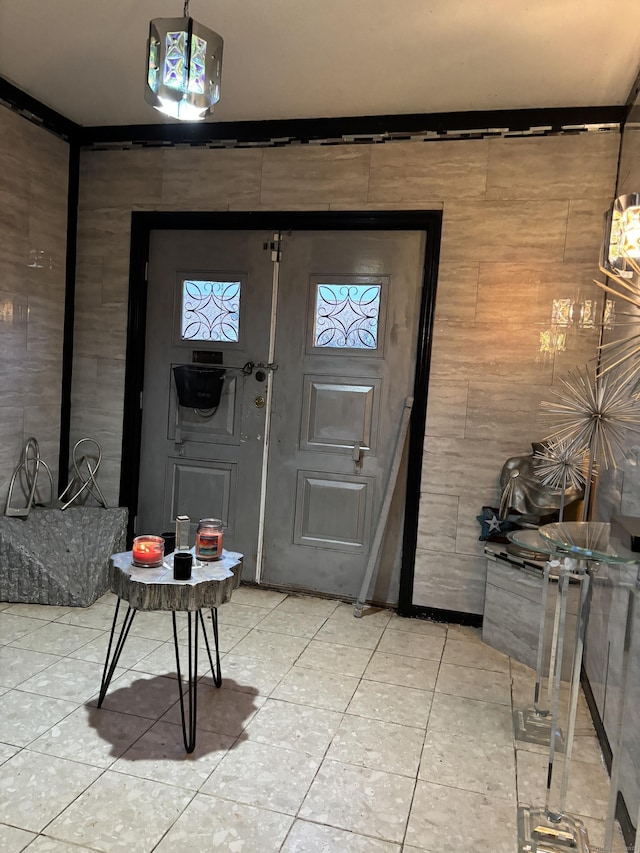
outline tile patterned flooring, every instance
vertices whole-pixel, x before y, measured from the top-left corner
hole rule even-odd
[[[216,690],[201,655],[197,749],[187,756],[182,745],[170,614],[138,613],[102,709],[95,707],[115,598],[108,594],[88,609],[0,603],[0,850],[6,853],[71,853],[84,850],[170,853],[183,850],[252,853],[457,853],[470,848],[516,853],[516,803],[542,804],[546,759],[541,749],[513,742],[511,708],[531,703],[532,671],[482,643],[478,630],[401,618],[387,611],[369,611],[357,621],[349,604],[243,587],[219,611],[223,685]],[[583,696],[578,717],[579,748],[568,797],[570,809],[584,817],[594,844],[602,843],[609,785]]]

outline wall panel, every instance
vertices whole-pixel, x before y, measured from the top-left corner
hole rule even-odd
[[[0,435],[0,503],[4,506],[10,479],[26,437],[35,436],[39,442],[42,454],[57,478],[59,446],[65,282],[68,166],[69,150],[67,143],[4,107],[0,106],[0,350],[2,368],[0,372]]]
[[[543,435],[535,415],[539,402],[565,371],[595,354],[596,337],[572,332],[563,351],[541,351],[541,333],[549,328],[553,298],[599,293],[589,278],[596,275],[602,214],[613,196],[619,137],[616,132],[522,139],[462,140],[331,146],[297,146],[263,149],[83,152],[78,257],[78,308],[73,420],[88,434],[106,429],[109,435],[103,486],[110,501],[118,500],[118,434],[114,416],[122,407],[131,210],[249,210],[330,208],[334,210],[443,209],[443,240],[434,329],[431,386],[425,440],[420,528],[414,599],[415,604],[474,613],[483,612],[485,563],[475,518],[483,505],[496,505],[499,499],[498,479],[502,463],[513,454],[530,452],[530,443]]]

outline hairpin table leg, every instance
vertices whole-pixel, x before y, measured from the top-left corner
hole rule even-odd
[[[214,641],[215,645],[216,665],[214,666],[202,611],[199,611],[199,614],[213,678],[216,687],[220,687],[222,682],[221,668],[219,651],[218,634],[217,608],[212,608],[211,611]]]
[[[185,719],[185,703],[183,694],[176,620],[176,612],[172,611],[173,629],[179,692],[180,706],[184,745],[188,754],[194,751],[196,739],[197,698],[197,668],[198,646],[198,615],[194,614],[192,631],[192,611],[187,611],[188,639],[188,678],[187,699],[188,731]]]
[[[135,615],[137,611],[129,605],[120,629],[120,633],[110,662],[111,651],[113,643],[121,599],[118,599],[115,610],[105,662],[97,708],[101,707],[122,651]]]

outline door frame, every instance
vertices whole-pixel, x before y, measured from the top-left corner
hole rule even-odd
[[[425,251],[417,338],[413,396],[414,400],[410,424],[401,567],[399,587],[398,613],[404,616],[435,615],[432,609],[413,605],[413,588],[418,527],[421,477],[438,268],[442,227],[442,211],[393,211],[308,212],[292,211],[257,212],[160,212],[134,211],[131,215],[131,237],[123,427],[119,504],[129,509],[128,542],[132,541],[134,520],[138,504],[142,426],[142,396],[144,376],[147,293],[147,272],[151,231],[168,230],[271,230],[275,231],[304,230],[326,231],[375,230],[421,231],[425,233]]]

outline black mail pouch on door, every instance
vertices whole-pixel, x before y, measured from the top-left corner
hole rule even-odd
[[[198,364],[174,365],[173,369],[179,404],[184,407],[204,410],[215,408],[219,405],[224,382],[224,369]]]

